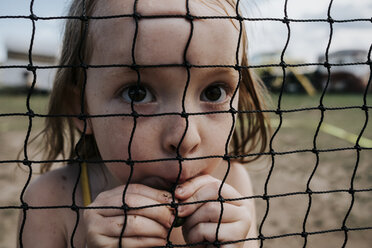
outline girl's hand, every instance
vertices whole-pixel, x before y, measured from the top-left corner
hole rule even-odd
[[[178,207],[178,217],[186,217],[186,221],[183,227],[183,235],[187,243],[194,243],[206,241],[213,243],[216,238],[216,231],[221,211],[221,202],[211,202],[185,205]],[[225,201],[223,204],[223,213],[217,239],[221,242],[242,240],[240,239],[246,239],[252,222],[251,207],[249,203],[245,200],[239,200],[237,201]],[[181,203],[209,200],[217,200],[219,196],[218,192],[221,185],[221,181],[209,175],[203,175],[192,179],[179,186],[176,190],[175,195]],[[238,191],[231,186],[225,183],[222,188],[221,194],[224,199],[239,198],[243,197]],[[244,247],[245,241],[236,243],[221,245],[221,247]],[[201,247],[208,247],[206,246],[198,246]],[[213,245],[207,246],[214,247]]]
[[[169,206],[160,206],[128,211],[126,227],[122,239],[122,243],[123,247],[147,247],[162,246],[166,245],[166,239],[169,229],[174,218],[172,210]],[[119,240],[125,218],[123,209],[86,209],[84,212],[84,220],[86,228],[86,240],[88,248],[109,247],[118,247]],[[130,207],[138,207],[157,204],[170,203],[172,199],[170,193],[139,184],[129,184],[126,194],[126,204]],[[122,198],[124,185],[111,190],[100,193],[95,200],[89,207],[122,206]]]

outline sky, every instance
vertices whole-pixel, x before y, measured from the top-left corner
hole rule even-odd
[[[307,62],[316,62],[318,56],[324,54],[328,41],[330,29],[328,23],[295,23],[290,23],[291,31],[291,37],[286,56],[291,60]],[[280,53],[284,46],[287,38],[287,30],[286,25],[280,22],[248,22],[247,25],[249,45],[249,53],[251,57],[257,57],[257,54],[268,53]],[[356,22],[352,23],[334,24],[334,34],[330,51],[335,51],[343,49],[361,49],[367,51],[372,43],[372,22]],[[62,34],[63,22],[55,20],[37,20],[36,25],[36,31],[34,47],[34,52],[58,54]],[[31,21],[27,19],[0,19],[0,50],[2,45],[6,44],[14,46],[28,47],[30,42],[32,27]],[[332,19],[372,18],[372,0],[334,0],[331,11]],[[330,0],[288,0],[288,18],[301,19],[327,18],[327,11]],[[246,8],[246,16],[251,17],[263,17],[284,18],[284,0],[240,0]],[[70,0],[34,0],[33,11],[38,16],[58,16],[66,14]],[[30,15],[30,0],[0,0],[0,16],[13,15]],[[0,51],[0,62],[3,56]]]

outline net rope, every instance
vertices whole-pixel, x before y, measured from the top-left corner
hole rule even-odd
[[[361,150],[372,150],[372,147],[364,147],[359,144],[368,124],[370,107],[367,103],[367,95],[372,81],[371,44],[365,61],[349,63],[330,63],[329,52],[332,42],[335,23],[348,23],[357,22],[372,23],[372,18],[342,19],[333,19],[331,13],[333,0],[329,2],[326,19],[292,19],[287,16],[288,0],[284,1],[284,18],[252,18],[241,16],[239,9],[240,0],[236,4],[236,16],[195,16],[190,13],[189,0],[185,0],[186,8],[186,15],[142,15],[137,10],[138,0],[134,1],[133,14],[108,16],[87,16],[85,4],[83,0],[83,11],[80,16],[38,16],[33,12],[34,0],[30,0],[30,15],[18,15],[0,16],[0,19],[23,19],[30,20],[32,24],[32,33],[28,53],[28,65],[0,65],[0,69],[19,68],[27,69],[33,76],[32,84],[27,96],[26,103],[27,113],[0,113],[0,117],[6,117],[23,116],[28,117],[28,126],[23,149],[23,160],[1,160],[0,164],[11,163],[21,163],[28,169],[28,177],[20,195],[21,205],[9,206],[0,206],[0,210],[9,209],[18,209],[24,212],[19,234],[19,245],[23,247],[22,237],[29,209],[70,209],[76,213],[76,220],[73,232],[70,238],[70,246],[74,247],[74,239],[81,217],[80,210],[89,209],[122,209],[125,219],[121,234],[122,238],[127,224],[128,210],[156,207],[167,205],[173,207],[178,215],[178,205],[203,203],[212,201],[201,201],[190,203],[176,203],[174,189],[172,193],[173,202],[169,204],[161,204],[137,207],[130,207],[126,204],[125,196],[133,174],[134,168],[143,164],[164,161],[177,161],[179,166],[178,182],[182,171],[182,163],[186,161],[215,158],[221,158],[227,161],[228,166],[218,193],[219,197],[214,201],[220,203],[221,209],[214,243],[206,242],[183,245],[170,243],[170,234],[175,224],[170,229],[167,239],[167,247],[184,247],[211,244],[218,247],[224,244],[244,242],[251,240],[259,240],[260,247],[264,247],[265,240],[282,238],[292,236],[299,236],[303,238],[303,247],[307,247],[308,236],[334,232],[344,232],[344,241],[341,247],[347,247],[349,232],[372,229],[372,222],[368,226],[350,227],[346,224],[355,203],[355,194],[361,192],[371,192],[372,188],[357,189],[353,186],[359,164]],[[110,67],[129,67],[137,73],[137,85],[141,82],[140,68],[169,67],[181,67],[186,69],[187,74],[182,101],[182,112],[174,112],[154,114],[140,114],[136,112],[132,100],[131,107],[132,113],[126,114],[88,115],[85,111],[85,89],[87,82],[87,70],[97,68],[107,68]],[[86,38],[89,20],[103,20],[116,18],[127,18],[135,20],[135,33],[133,37],[131,54],[132,58],[132,64],[121,64],[99,65],[86,64],[83,58],[83,40],[80,41],[79,56],[80,64],[47,66],[35,65],[32,58],[37,21],[64,19],[73,19],[80,20],[83,25],[83,39]],[[32,176],[34,164],[40,164],[45,162],[62,163],[80,163],[84,162],[95,163],[126,163],[130,169],[130,175],[122,195],[122,207],[111,206],[89,207],[79,206],[76,202],[76,193],[80,177],[79,173],[74,186],[71,205],[45,206],[36,207],[29,205],[24,199],[24,194],[30,183]],[[179,18],[187,20],[190,26],[190,32],[184,51],[182,64],[141,65],[136,63],[135,49],[138,33],[138,24],[143,19],[154,19],[156,18]],[[31,107],[30,102],[37,80],[37,71],[57,68],[82,68],[84,76],[83,88],[81,98],[81,110],[79,115],[62,114],[58,115],[48,115],[35,113]],[[187,59],[187,52],[194,33],[194,21],[201,19],[220,19],[237,20],[239,24],[239,38],[236,47],[236,65],[194,65],[189,63]],[[47,118],[69,117],[83,119],[84,129],[75,149],[78,159],[58,159],[51,161],[29,159],[28,147],[34,118]],[[190,81],[190,68],[215,68],[217,67],[234,68],[239,74],[239,80],[230,103],[230,109],[225,111],[190,113],[186,112],[185,101],[186,94]],[[91,118],[124,117],[132,117],[133,125],[128,150],[128,160],[86,160],[81,157],[77,148],[83,140],[87,129],[87,120]],[[138,118],[151,118],[157,116],[179,116],[184,119],[186,126],[176,150],[177,156],[173,158],[162,158],[151,160],[132,160],[132,141],[136,130]],[[241,45],[242,27],[245,22],[282,22],[287,28],[287,39],[280,56],[280,63],[254,65],[244,66],[240,65],[238,52]],[[232,125],[225,144],[225,154],[219,155],[187,158],[183,158],[180,153],[180,147],[189,128],[189,117],[210,114],[231,114]],[[234,109],[232,103],[239,87],[242,75],[241,70],[245,68],[251,69],[258,68],[277,68],[282,70],[282,84],[277,103],[277,108],[259,111],[242,111]],[[233,132],[237,114],[254,114],[258,112],[275,113],[279,119],[279,124],[274,131],[270,140],[268,152],[236,155],[229,155],[229,149],[228,145]],[[271,165],[264,186],[264,193],[260,195],[245,196],[237,199],[224,199],[221,194],[221,190],[230,170],[230,160],[242,157],[253,157],[259,155],[271,157]],[[312,66],[323,66],[327,71],[327,79],[326,84],[321,93],[319,105],[315,107],[288,109],[282,109],[282,99],[285,85],[287,80],[288,68],[295,67],[310,67]],[[224,210],[224,202],[244,200],[248,199],[263,199],[266,203],[266,210],[262,219],[258,221],[258,236],[254,238],[222,242],[218,241],[221,221]],[[328,23],[330,32],[324,62],[291,64],[286,62],[284,58],[291,38],[291,23],[312,22]],[[370,73],[367,85],[363,93],[363,106],[331,107],[325,106],[323,101],[330,83],[332,71],[332,67],[353,66],[365,66],[369,67]],[[312,172],[306,183],[306,191],[290,192],[279,194],[270,194],[268,188],[277,156],[295,153],[313,153],[316,159]],[[363,110],[365,117],[365,121],[354,145],[347,147],[323,149],[318,148],[318,136],[324,120],[325,113],[331,111],[350,110]],[[313,137],[313,149],[299,149],[280,152],[274,150],[273,143],[283,123],[283,114],[313,110],[320,111],[321,116]],[[308,205],[305,216],[303,217],[302,232],[290,233],[279,235],[265,236],[263,231],[270,209],[270,200],[274,198],[292,196],[305,194],[308,198]],[[316,191],[311,189],[310,185],[320,163],[319,154],[337,151],[355,151],[356,159],[349,187],[345,189]],[[350,193],[351,199],[348,210],[339,228],[314,231],[308,231],[306,227],[313,200],[314,195],[332,194],[338,192]],[[119,248],[123,246],[121,237],[118,241]]]

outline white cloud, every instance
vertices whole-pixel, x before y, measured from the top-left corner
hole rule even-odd
[[[294,58],[301,58],[309,62],[315,62],[318,55],[324,54],[326,46],[328,42],[330,30],[329,24],[324,22],[312,23],[295,23],[290,23],[291,37],[289,45],[286,54]],[[281,51],[284,47],[287,36],[287,30],[285,24],[278,22],[262,22],[258,23],[247,23],[248,27],[248,33],[250,44],[250,52],[252,55],[264,52]],[[342,49],[358,49],[363,48],[368,49],[372,41],[372,22],[354,22],[352,23],[335,23],[334,26],[335,33],[333,38],[331,47],[333,50]],[[289,18],[296,19],[323,19],[327,18],[327,13],[330,0],[288,0],[287,13]],[[371,0],[337,0],[333,2],[331,10],[331,16],[335,19],[371,18],[372,8]],[[260,17],[283,18],[285,0],[256,0],[258,10],[257,13],[249,14],[253,17]]]

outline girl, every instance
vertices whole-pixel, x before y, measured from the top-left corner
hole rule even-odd
[[[88,0],[74,0],[70,9],[69,16],[80,16],[84,13],[98,18],[68,19],[66,26],[60,65],[76,65],[59,69],[50,99],[49,115],[68,114],[76,117],[48,117],[44,133],[46,140],[46,159],[51,160],[64,156],[69,149],[69,158],[76,162],[44,174],[28,187],[24,200],[29,206],[45,208],[28,210],[20,238],[24,247],[139,247],[150,247],[176,244],[186,246],[195,242],[200,247],[212,247],[219,242],[221,247],[257,247],[255,211],[253,200],[239,199],[253,195],[249,177],[243,165],[245,153],[265,150],[267,132],[263,112],[237,115],[239,130],[235,130],[230,143],[230,132],[234,129],[236,113],[229,110],[262,110],[262,87],[252,80],[249,70],[233,67],[238,63],[247,66],[245,31],[236,18],[198,19],[191,16],[236,16],[236,3],[232,0],[112,0],[108,1]],[[204,65],[230,65],[225,67],[199,67]],[[74,142],[77,132],[81,138],[78,143]],[[46,164],[42,169],[45,173],[51,167]],[[167,14],[167,18],[153,17]],[[228,154],[227,145],[233,150]],[[241,27],[243,34],[239,43]]]

